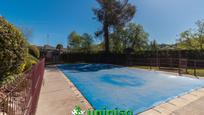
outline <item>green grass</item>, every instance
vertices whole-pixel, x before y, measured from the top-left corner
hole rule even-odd
[[[204,69],[197,69],[196,72],[197,76],[204,77]],[[194,75],[194,71],[195,70],[191,69],[186,70],[188,71],[188,74]]]
[[[152,66],[151,69],[156,70],[165,71],[169,72],[173,72],[178,73],[178,72],[177,68],[169,69],[159,69],[158,67]],[[204,77],[204,69],[196,69],[196,72],[197,76]],[[145,69],[150,69],[150,66],[132,66],[132,68],[136,68]],[[194,69],[187,69],[187,74],[194,75]]]

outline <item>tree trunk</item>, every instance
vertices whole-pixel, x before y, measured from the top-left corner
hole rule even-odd
[[[104,24],[103,31],[104,31],[104,35],[105,47],[105,52],[108,53],[109,53],[109,29],[107,24]]]

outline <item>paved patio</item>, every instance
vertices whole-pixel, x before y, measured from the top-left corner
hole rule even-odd
[[[88,102],[81,94],[72,83],[72,82],[68,80],[64,74],[55,67],[54,66],[50,66],[46,68],[44,79],[44,84],[42,87],[38,104],[37,112],[36,115],[71,115],[71,112],[73,108],[77,105],[78,105],[84,110],[90,109],[92,108],[90,104]],[[204,89],[200,89],[190,93],[172,100],[166,103],[158,105],[159,106],[153,107],[153,108],[142,113],[140,114],[143,115],[195,115],[204,115]]]
[[[71,115],[71,112],[76,105],[79,105],[83,110],[91,108],[91,107],[81,95],[75,88],[71,82],[66,78],[65,78],[64,74],[55,67],[51,66],[50,67],[46,67],[44,78],[44,82],[42,86],[37,109],[36,115]]]

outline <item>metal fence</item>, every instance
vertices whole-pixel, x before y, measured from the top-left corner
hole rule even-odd
[[[179,56],[179,53],[174,51],[170,52],[160,51],[160,53],[148,52],[141,53],[137,54],[116,54],[112,53],[108,54],[98,53],[93,54],[75,53],[65,53],[61,55],[60,56],[57,61],[51,58],[46,60],[47,65],[48,64],[67,63],[104,63],[120,65],[129,66],[146,66],[150,68],[154,67],[158,67],[158,69],[165,69],[169,71],[176,72],[180,74],[190,72],[190,74],[202,76],[204,75],[204,71],[201,69],[204,69],[204,60],[203,55],[204,57],[204,51],[191,51],[193,52],[187,51],[183,51]],[[197,53],[197,56],[193,56],[189,54],[194,54]]]
[[[188,70],[194,71],[190,74],[194,74],[192,75],[197,76],[199,72],[197,71],[203,69],[204,69],[204,60],[189,59],[181,58],[133,58],[129,58],[127,62],[129,66],[146,66],[150,69],[157,67],[157,69],[161,70],[165,70],[175,72],[175,71],[179,73],[180,75],[184,73],[184,74],[188,74]],[[204,73],[201,74],[204,75]]]
[[[5,93],[5,95],[1,94],[0,94],[2,98],[0,100],[0,115],[35,115],[36,110],[39,96],[42,83],[43,79],[44,71],[44,59],[41,59],[37,64],[33,65],[30,69],[26,71],[21,75],[17,77],[16,78],[16,79],[6,85],[5,85],[0,89],[0,93],[1,91]]]

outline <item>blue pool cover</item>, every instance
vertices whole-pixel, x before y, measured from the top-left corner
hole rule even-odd
[[[104,109],[104,107],[107,109],[114,109],[116,108],[124,110],[130,109],[134,111],[134,115],[135,114],[142,112],[154,106],[169,100],[175,97],[183,94],[198,88],[204,87],[204,81],[202,80],[184,77],[165,74],[158,72],[150,71],[119,66],[106,64],[68,64],[66,65],[57,65],[60,69],[74,84],[80,91],[93,107],[95,109]]]

